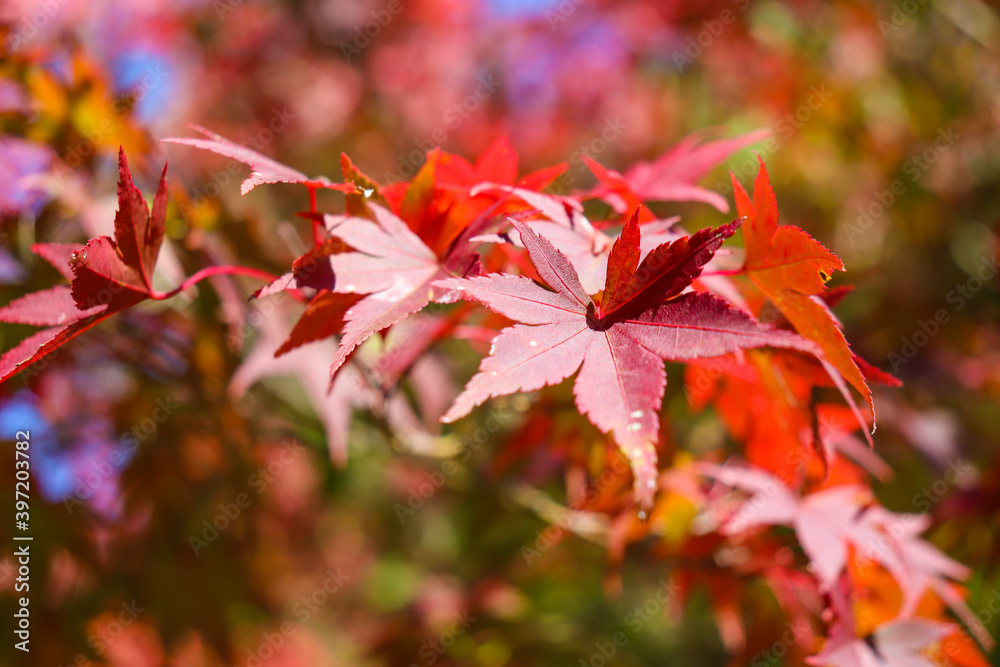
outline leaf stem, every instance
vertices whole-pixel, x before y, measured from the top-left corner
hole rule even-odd
[[[321,246],[323,242],[321,231],[321,224],[317,218],[313,216],[312,221],[312,227],[314,243],[315,248]],[[318,214],[316,188],[308,187],[310,208],[310,212],[315,215]]]
[[[267,282],[273,282],[278,277],[268,272],[250,267],[236,266],[212,266],[198,271],[186,279],[181,285],[166,293],[152,292],[150,296],[153,300],[164,300],[172,297],[205,279],[219,275],[241,275],[258,278]]]
[[[741,269],[710,271],[703,272],[700,276],[729,276],[742,275],[745,271],[741,267]]]

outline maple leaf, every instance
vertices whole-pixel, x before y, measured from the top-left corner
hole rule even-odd
[[[361,298],[356,295],[335,294],[326,290],[322,290],[311,299],[306,309],[289,334],[288,338],[275,352],[275,357],[285,354],[302,345],[338,334],[343,327],[346,311]]]
[[[705,140],[706,133],[692,134],[651,162],[638,162],[623,174],[606,168],[588,157],[583,158],[601,184],[588,194],[608,201],[617,212],[623,214],[634,210],[647,201],[697,201],[710,204],[723,213],[728,212],[729,206],[725,199],[717,193],[698,186],[697,182],[735,151],[764,139],[769,134],[765,129],[730,139]]]
[[[904,594],[899,616],[905,617],[914,613],[921,600],[928,591],[932,591],[942,599],[968,627],[982,645],[991,651],[994,643],[987,630],[953,587],[950,580],[965,581],[971,574],[970,570],[947,556],[931,544],[918,537],[931,526],[931,519],[928,515],[896,514],[876,505],[866,510],[863,520],[892,537],[882,542],[880,550],[859,553],[861,557],[878,561],[894,576]]]
[[[40,244],[33,247],[34,252],[48,261],[72,282],[71,286],[62,285],[21,297],[0,309],[0,321],[49,327],[30,336],[0,357],[0,382],[51,353],[75,337],[116,313],[149,298],[163,298],[152,288],[152,272],[163,238],[166,213],[166,166],[163,170],[151,212],[137,187],[133,184],[124,151],[120,149],[119,162],[118,209],[115,220],[115,238],[101,237],[89,241],[87,245],[79,249],[65,244]]]
[[[372,216],[366,204],[368,199],[388,209],[389,205],[382,194],[378,183],[361,171],[346,154],[341,153],[341,165],[344,181],[355,185],[358,192],[345,194],[345,211],[350,215],[368,217]]]
[[[548,240],[570,260],[587,294],[596,294],[604,289],[609,255],[615,239],[594,226],[579,210],[565,206],[554,197],[517,188],[505,188],[512,195],[521,198],[535,207],[545,218],[524,220],[524,224]],[[684,236],[675,227],[679,217],[644,223],[640,243],[640,260],[658,246]],[[515,232],[511,235],[484,235],[476,237],[472,241],[491,242],[511,241],[523,246]],[[501,188],[490,184],[490,188]],[[639,215],[638,208],[634,216]]]
[[[427,152],[426,161],[410,182],[403,182],[372,190],[372,182],[354,169],[345,172],[345,176],[388,201],[388,208],[398,215],[426,244],[440,256],[473,224],[490,216],[514,213],[518,208],[490,191],[499,188],[534,192],[548,185],[568,167],[564,163],[517,178],[518,160],[516,154],[505,137],[500,137],[471,164],[462,157],[435,148]],[[349,208],[348,213],[358,213]]]
[[[401,187],[381,188],[361,171],[343,154],[341,160],[345,178],[355,184],[362,194],[348,194],[347,209],[351,216],[315,216],[324,222],[332,238],[297,260],[292,271],[260,290],[256,296],[261,297],[285,290],[306,287],[337,293],[348,310],[342,316],[334,309],[332,318],[319,311],[319,305],[333,305],[331,297],[306,312],[309,321],[294,329],[289,345],[308,330],[310,336],[333,335],[343,321],[341,345],[330,369],[333,376],[355,348],[369,336],[424,308],[431,301],[447,300],[445,292],[430,285],[435,279],[479,272],[479,255],[475,251],[475,237],[490,228],[492,208],[488,201],[467,207],[473,195],[463,188],[442,187],[441,181],[457,178],[453,172],[474,169],[459,158],[435,149],[412,182]],[[388,210],[382,204],[389,203],[399,216]]]
[[[866,564],[877,562],[890,572],[904,593],[900,616],[912,615],[925,593],[932,590],[969,626],[983,645],[992,649],[993,640],[947,579],[966,580],[969,570],[917,536],[930,526],[930,517],[907,514],[896,514],[871,503],[870,493],[858,486],[836,486],[799,497],[778,478],[762,470],[741,466],[720,466],[703,463],[697,465],[699,471],[727,485],[751,494],[744,505],[724,522],[721,529],[722,534],[732,535],[756,526],[781,524],[793,527],[815,575],[824,590],[831,591],[848,563],[848,545],[853,546]]]
[[[374,219],[342,216],[325,216],[327,231],[353,250],[330,255],[323,260],[329,262],[330,272],[314,275],[310,286],[340,295],[367,295],[350,305],[344,314],[340,345],[329,370],[334,377],[353,350],[373,334],[421,310],[433,300],[449,301],[448,290],[435,286],[435,282],[445,277],[464,276],[479,269],[479,256],[468,243],[457,244],[441,259],[398,217],[379,205],[369,202]]]
[[[259,289],[253,294],[253,298],[261,298],[286,291],[294,291],[303,288],[322,290],[334,280],[328,258],[332,255],[343,251],[347,248],[339,239],[331,238],[323,241],[295,260],[292,265],[292,270]],[[324,221],[323,215],[317,214],[317,220]]]
[[[428,246],[440,256],[473,223],[491,214],[513,213],[517,209],[488,192],[495,188],[532,192],[545,186],[566,168],[562,165],[530,174],[515,182],[517,171],[517,157],[509,143],[503,136],[484,151],[474,166],[460,156],[444,152],[437,148],[427,152],[427,160],[409,184],[401,184],[392,191],[382,190],[393,203],[393,209]],[[499,179],[497,184],[489,183],[493,179]]]
[[[72,294],[81,309],[107,303],[109,310],[120,310],[146,299],[159,297],[152,284],[153,269],[164,237],[167,199],[165,165],[151,212],[139,190],[133,184],[124,151],[120,151],[119,163],[118,206],[114,223],[114,239],[104,236],[93,239],[73,255],[70,263],[73,271]]]
[[[732,178],[738,214],[746,218],[744,233],[746,257],[745,274],[781,312],[798,332],[821,347],[827,360],[866,399],[871,415],[874,429],[874,404],[871,392],[843,334],[831,312],[818,296],[826,289],[825,284],[834,271],[845,269],[840,259],[798,227],[778,224],[778,212],[776,200],[763,159],[758,158],[760,166],[755,182],[753,202],[736,178]]]
[[[445,154],[449,158],[441,163],[437,176],[437,184],[442,187],[465,191],[479,184],[488,183],[510,186],[531,191],[541,191],[568,168],[568,164],[562,163],[517,178],[519,158],[506,136],[500,136],[485,149],[472,164],[460,156]]]
[[[805,660],[808,664],[823,667],[878,667],[883,664],[895,667],[935,667],[936,663],[929,658],[924,651],[951,634],[954,630],[952,625],[919,618],[909,619],[895,619],[882,624],[866,637],[856,637],[852,629],[843,627],[832,633],[820,653]]]
[[[643,508],[651,507],[656,481],[658,415],[666,382],[664,361],[718,356],[739,349],[771,345],[810,351],[813,346],[793,333],[769,329],[710,293],[684,292],[725,239],[736,231],[738,222],[697,233],[657,247],[640,263],[640,231],[634,217],[611,249],[603,302],[600,306],[587,295],[571,262],[549,242],[520,221],[512,221],[538,274],[551,291],[526,278],[503,274],[437,281],[438,286],[457,290],[518,323],[505,329],[494,339],[491,352],[443,420],[454,421],[490,397],[532,390],[561,382],[580,370],[573,388],[578,408],[601,432],[611,432],[633,466],[637,498]]]
[[[206,139],[194,138],[164,138],[162,142],[182,144],[210,151],[245,164],[251,168],[251,174],[241,184],[241,194],[245,195],[258,185],[264,184],[285,183],[301,184],[311,189],[331,189],[353,194],[357,189],[353,183],[335,183],[324,177],[311,178],[300,172],[263,155],[247,147],[233,142],[217,134],[195,124],[188,124],[190,128],[205,135]]]
[[[724,467],[706,463],[697,465],[699,471],[731,487],[740,489],[751,494],[744,505],[723,523],[720,532],[727,535],[733,535],[757,526],[768,525],[787,525],[794,528],[799,542],[810,561],[814,574],[825,590],[831,588],[847,564],[849,543],[864,549],[874,550],[881,535],[865,523],[858,521],[859,513],[871,496],[860,486],[840,486],[799,497],[779,478],[760,469],[730,465]]]

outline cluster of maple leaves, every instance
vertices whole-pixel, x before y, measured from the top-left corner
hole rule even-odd
[[[891,513],[877,504],[865,480],[885,465],[870,449],[875,409],[868,383],[899,383],[852,353],[832,309],[850,290],[826,288],[831,274],[845,268],[835,255],[797,226],[779,224],[777,203],[762,161],[751,197],[734,177],[735,220],[688,234],[675,218],[658,219],[647,205],[651,201],[701,201],[727,213],[727,201],[696,183],[729,154],[761,138],[757,133],[730,140],[691,137],[653,162],[637,164],[622,175],[589,160],[598,186],[565,197],[545,193],[565,164],[519,177],[517,156],[505,138],[496,141],[473,163],[435,148],[412,181],[380,186],[342,155],[343,183],[308,176],[198,127],[204,138],[167,140],[212,151],[251,166],[242,194],[261,184],[294,183],[308,189],[314,246],[281,277],[270,276],[255,298],[286,292],[305,303],[305,312],[273,353],[279,358],[311,342],[336,339],[325,389],[358,406],[378,400],[353,390],[367,377],[383,394],[403,378],[438,341],[466,337],[474,347],[491,343],[477,371],[454,401],[428,413],[446,423],[461,419],[489,399],[559,384],[573,376],[575,407],[601,432],[609,435],[630,463],[634,492],[630,500],[617,500],[612,552],[648,535],[657,518],[681,501],[698,506],[702,519],[676,553],[692,557],[737,544],[756,551],[731,571],[765,577],[789,615],[805,621],[795,639],[814,654],[810,664],[844,667],[878,665],[985,664],[973,640],[944,614],[948,606],[985,648],[992,642],[965,603],[958,584],[969,572],[918,537],[928,526],[925,518]],[[209,267],[167,293],[153,289],[153,273],[167,217],[166,168],[150,208],[135,187],[122,151],[114,238],[94,238],[84,246],[39,243],[32,248],[71,282],[17,299],[0,310],[0,321],[45,327],[0,357],[1,382],[114,314],[148,299],[167,299],[206,277],[223,273],[264,275],[242,267]],[[693,410],[712,404],[742,450],[743,463],[676,460],[664,471],[657,459],[666,376],[665,361],[684,362],[687,393]],[[352,371],[367,338],[402,330],[408,342],[405,352]],[[800,563],[766,528],[777,524],[792,527],[805,559]],[[898,599],[875,621],[856,601],[884,594],[895,589]],[[343,215],[318,211],[316,190],[335,189],[345,194]],[[727,574],[692,574],[685,588],[723,585]],[[727,627],[734,603],[720,595],[715,604],[720,627]],[[406,324],[432,304],[444,304],[415,331]],[[345,459],[345,435],[330,436],[334,458]],[[781,315],[776,326],[762,323],[760,314],[772,306]],[[742,231],[743,249],[722,245]]]

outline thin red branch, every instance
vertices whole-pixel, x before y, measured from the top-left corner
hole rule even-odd
[[[274,281],[278,277],[268,272],[250,267],[236,266],[212,266],[198,271],[184,281],[180,286],[166,293],[152,292],[151,298],[157,300],[164,300],[174,296],[203,280],[218,275],[243,275],[258,278],[269,283]]]

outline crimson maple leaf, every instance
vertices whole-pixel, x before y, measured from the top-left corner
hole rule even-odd
[[[573,388],[578,408],[603,432],[611,432],[632,465],[637,498],[644,509],[651,506],[656,483],[658,415],[666,382],[664,361],[717,356],[740,349],[771,345],[814,352],[816,347],[791,332],[770,329],[711,293],[685,291],[724,241],[738,229],[739,221],[714,229],[707,229],[654,248],[640,264],[640,230],[634,216],[610,251],[603,301],[597,303],[586,293],[571,262],[548,241],[521,222],[512,220],[538,274],[551,291],[524,277],[502,274],[436,281],[438,287],[457,290],[516,322],[493,339],[492,351],[442,420],[453,422],[490,397],[534,390],[561,382],[580,370]]]
[[[779,225],[777,203],[763,160],[758,157],[760,167],[755,181],[753,202],[736,178],[732,177],[738,214],[746,218],[744,233],[746,256],[745,271],[748,277],[781,312],[798,332],[821,347],[826,358],[865,399],[869,407],[874,427],[874,405],[871,392],[843,334],[831,312],[819,297],[826,289],[825,283],[835,271],[845,269],[840,259],[801,229],[792,225]]]
[[[722,195],[696,185],[709,171],[737,150],[764,139],[768,133],[764,130],[729,139],[705,140],[705,133],[692,134],[651,162],[638,162],[623,174],[606,168],[588,157],[584,159],[600,183],[589,195],[607,200],[616,211],[623,214],[636,209],[645,201],[697,201],[710,204],[724,213],[730,208]],[[644,209],[644,219],[649,212]]]
[[[0,357],[0,382],[41,359],[113,314],[149,298],[164,298],[152,288],[152,272],[164,235],[167,198],[165,165],[151,212],[139,190],[134,186],[123,149],[119,157],[118,209],[115,220],[115,238],[101,237],[91,240],[82,248],[65,244],[40,244],[33,247],[34,252],[48,261],[73,283],[26,295],[0,309],[0,321],[49,327],[30,336]]]

